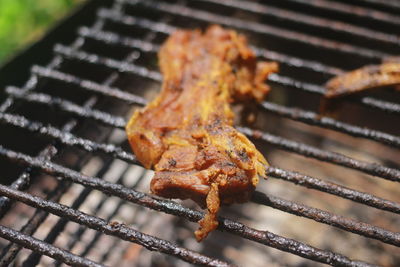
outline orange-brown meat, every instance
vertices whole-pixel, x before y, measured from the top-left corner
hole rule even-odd
[[[277,68],[275,63],[257,62],[254,53],[250,50],[244,37],[231,30],[226,30],[218,26],[212,26],[204,33],[198,30],[190,31],[179,30],[172,34],[159,51],[159,64],[164,78],[161,94],[143,109],[135,112],[126,127],[126,131],[133,150],[139,161],[147,168],[154,168],[155,174],[151,183],[151,191],[157,195],[169,198],[192,199],[203,207],[207,207],[208,211],[204,219],[200,221],[200,228],[195,234],[197,239],[201,240],[218,225],[216,216],[221,204],[247,201],[258,182],[259,177],[264,175],[267,162],[248,139],[232,127],[233,121],[233,113],[229,104],[235,100],[242,101],[252,99],[261,101],[270,89],[264,82],[268,75]]]
[[[387,62],[380,65],[371,65],[365,66],[361,68],[338,76],[328,81],[326,85],[327,89],[325,97],[330,98],[334,98],[356,93],[367,90],[379,87],[396,85],[400,85],[400,62]]]
[[[337,100],[345,96],[356,94],[380,87],[400,85],[400,58],[391,58],[379,65],[369,65],[337,76],[333,78],[326,83],[326,92],[321,103],[321,113],[334,112],[338,103]]]

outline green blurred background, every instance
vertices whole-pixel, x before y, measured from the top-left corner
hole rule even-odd
[[[7,59],[24,47],[38,39],[56,22],[63,18],[75,6],[86,0],[0,0],[0,66]]]

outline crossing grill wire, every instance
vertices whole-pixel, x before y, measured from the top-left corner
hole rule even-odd
[[[345,99],[336,119],[318,115],[319,102],[325,90],[323,84],[333,76],[366,64],[375,64],[387,57],[400,55],[400,6],[392,1],[360,0],[345,1],[321,0],[250,1],[238,0],[116,0],[112,1],[97,1],[98,8],[92,24],[78,26],[73,44],[55,44],[53,51],[46,52],[55,56],[47,65],[32,65],[29,79],[21,86],[8,86],[0,91],[0,165],[1,169],[0,202],[1,266],[62,266],[186,266],[193,264],[216,266],[315,266],[322,263],[337,266],[400,266],[400,163],[400,93],[394,88],[388,88],[364,95]],[[165,200],[148,193],[152,171],[143,169],[130,150],[124,132],[126,121],[135,109],[142,107],[158,93],[162,77],[157,68],[157,51],[169,34],[180,28],[203,28],[211,24],[220,24],[245,34],[259,59],[279,62],[280,72],[268,78],[273,91],[258,107],[258,116],[254,126],[236,124],[237,129],[251,138],[270,163],[266,175],[270,179],[261,181],[250,202],[223,208],[217,230],[201,243],[194,241],[193,232],[204,213],[190,201]]]

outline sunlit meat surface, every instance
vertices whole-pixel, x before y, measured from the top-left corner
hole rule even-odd
[[[154,194],[168,198],[192,199],[202,207],[206,207],[208,212],[200,222],[200,228],[195,233],[197,240],[201,240],[218,225],[216,216],[220,205],[246,201],[254,190],[260,176],[264,176],[267,162],[247,138],[232,127],[234,115],[229,104],[235,101],[246,102],[254,105],[265,97],[269,90],[265,82],[268,75],[278,69],[275,63],[257,62],[254,53],[249,49],[245,37],[231,30],[224,29],[219,26],[211,26],[203,33],[199,30],[178,30],[170,36],[159,51],[159,65],[164,78],[161,91],[158,97],[141,110],[135,112],[126,127],[126,131],[133,150],[139,161],[147,168],[154,168],[155,174],[151,183],[151,190]]]
[[[395,57],[386,60],[386,61],[379,65],[368,65],[352,71],[344,73],[333,78],[326,83],[326,89],[327,89],[321,104],[321,112],[324,113],[334,112],[338,103],[337,100],[345,96],[362,93],[376,88],[388,86],[396,86],[400,85],[400,58]]]

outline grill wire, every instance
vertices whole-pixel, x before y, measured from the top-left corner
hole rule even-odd
[[[300,13],[304,9],[317,10],[336,15],[346,21],[349,16],[390,29],[400,29],[400,17],[386,12],[400,9],[388,1],[353,1],[364,6],[356,9],[345,3],[322,0],[314,1],[292,0],[274,2],[274,8],[260,2],[232,0],[219,1],[215,0],[187,1],[116,0],[111,8],[99,8],[94,25],[90,27],[84,25],[78,29],[76,41],[69,46],[58,44],[54,47],[54,59],[46,66],[33,65],[31,78],[20,88],[10,85],[5,92],[7,97],[0,106],[0,121],[2,125],[23,131],[29,136],[50,139],[35,156],[29,151],[15,149],[0,141],[0,156],[8,162],[25,168],[9,186],[0,185],[0,215],[4,220],[17,210],[12,203],[23,203],[35,209],[19,230],[0,224],[0,236],[10,242],[2,250],[0,266],[9,266],[26,248],[32,251],[23,258],[21,266],[32,266],[40,263],[44,255],[54,259],[53,264],[58,266],[62,263],[77,266],[103,266],[121,240],[136,243],[150,250],[170,255],[187,262],[212,266],[229,266],[233,263],[205,255],[185,247],[183,242],[170,242],[161,237],[145,234],[146,224],[159,214],[147,215],[148,211],[142,207],[176,216],[183,220],[197,222],[204,214],[179,202],[157,198],[144,192],[141,186],[151,174],[138,167],[137,180],[129,182],[131,164],[139,165],[123,138],[118,142],[112,142],[114,133],[125,127],[128,109],[107,109],[107,104],[116,102],[139,107],[145,105],[149,96],[145,92],[133,93],[129,84],[120,82],[121,76],[136,81],[133,86],[158,87],[162,78],[154,63],[161,40],[180,27],[193,27],[216,23],[249,33],[250,43],[270,38],[282,41],[282,49],[275,47],[268,50],[259,45],[253,47],[258,57],[279,62],[284,71],[270,77],[270,85],[295,93],[299,91],[319,97],[324,92],[323,81],[350,68],[347,60],[330,65],[312,55],[303,58],[302,49],[319,51],[350,58],[359,64],[374,63],[399,51],[400,38],[390,33],[328,18],[324,19]],[[356,171],[389,181],[394,188],[400,180],[400,171],[395,162],[384,165],[354,158],[343,153],[331,151],[285,137],[273,132],[238,125],[237,129],[263,145]],[[251,202],[303,217],[394,246],[400,248],[400,233],[324,210],[278,197],[273,194],[256,191]],[[224,216],[220,218],[220,231],[314,261],[335,266],[374,266],[374,264],[351,259],[347,256],[314,246],[264,230],[260,230]],[[260,110],[269,114],[367,140],[398,151],[400,138],[397,134],[368,128],[326,117],[321,117],[309,107],[294,107],[267,100],[260,105]],[[346,199],[395,214],[400,214],[400,203],[329,181],[272,165],[267,171],[268,176]],[[369,96],[364,96],[348,100],[351,104],[377,112],[389,120],[398,121],[400,106],[396,101]],[[288,20],[305,28],[314,27],[317,33],[287,30],[265,23],[247,20],[239,15],[250,13],[276,20]],[[104,234],[117,237],[114,242],[96,263],[87,257]],[[120,222],[113,220],[129,202],[138,206],[133,217],[148,216],[144,223]],[[53,124],[25,111],[23,106],[33,107],[42,106],[47,113],[63,114]],[[57,239],[72,221],[80,225],[63,248],[56,246]],[[97,76],[86,77],[67,70],[68,64],[82,65],[99,71]],[[319,36],[317,30],[352,36],[351,44],[329,40]],[[80,208],[95,191],[104,193],[91,213]],[[79,256],[74,250],[89,228],[97,232]],[[119,199],[110,214],[104,217],[97,216],[111,196]],[[78,184],[83,189],[68,205],[59,204],[65,195]],[[49,214],[57,216],[47,234],[39,238],[34,234],[50,218]],[[101,158],[101,165],[97,171],[88,176],[82,169],[95,158]],[[75,101],[51,87],[56,85],[87,97]],[[109,182],[106,178],[117,158],[122,166],[117,179]],[[36,189],[41,182],[50,180],[55,184],[50,193]],[[299,45],[298,57],[290,55],[287,43]],[[291,69],[297,70],[306,77],[316,78],[315,84],[296,76]],[[120,49],[121,56],[107,56],[107,49]],[[96,43],[98,50],[84,51],[88,44]],[[229,10],[239,13],[238,17],[225,15]],[[297,8],[299,12],[288,11],[284,5]],[[97,124],[94,134],[87,128]],[[75,160],[64,160],[73,152]],[[144,12],[134,13],[135,8]]]

